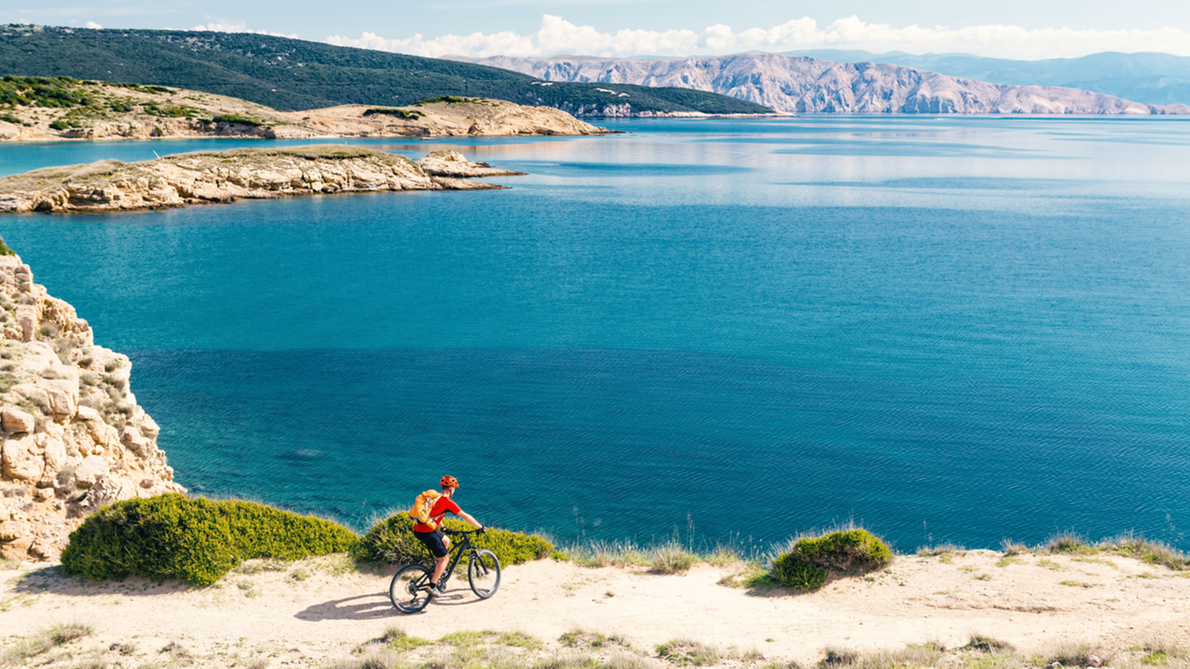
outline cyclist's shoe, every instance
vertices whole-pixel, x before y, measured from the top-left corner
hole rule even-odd
[[[419,588],[428,594],[430,598],[436,598],[441,596],[443,584],[436,584],[428,583]]]

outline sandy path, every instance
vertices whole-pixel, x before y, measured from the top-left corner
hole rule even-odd
[[[458,630],[521,631],[556,646],[559,635],[576,627],[625,637],[639,650],[680,637],[808,664],[818,661],[826,645],[875,650],[937,640],[951,647],[963,645],[972,631],[990,635],[1027,650],[1060,641],[1088,641],[1119,649],[1160,637],[1171,643],[1190,645],[1190,577],[1121,557],[1022,556],[1006,561],[995,551],[973,551],[951,558],[900,556],[888,570],[872,577],[836,581],[813,595],[759,594],[717,583],[740,567],[702,565],[683,575],[661,576],[635,568],[590,569],[548,560],[507,568],[498,594],[487,602],[475,599],[464,579],[452,581],[447,597],[416,616],[399,615],[386,599],[387,576],[337,571],[328,559],[286,566],[285,571],[231,574],[214,588],[200,589],[154,584],[137,579],[117,584],[84,583],[32,566],[0,573],[0,629],[7,645],[54,624],[77,620],[92,624],[96,633],[83,642],[104,648],[121,641],[136,647],[133,659],[154,659],[170,642],[182,645],[199,666],[228,666],[232,660],[269,655],[274,663],[307,666],[347,656],[352,649],[396,624],[412,635],[433,639]]]

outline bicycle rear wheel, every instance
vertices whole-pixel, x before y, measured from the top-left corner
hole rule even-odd
[[[472,554],[468,567],[468,578],[471,588],[476,595],[482,599],[488,598],[495,594],[500,582],[501,570],[499,560],[491,550],[481,549]]]
[[[432,570],[420,564],[410,564],[400,569],[394,576],[390,584],[389,591],[390,599],[395,607],[403,613],[417,613],[427,606],[431,598],[427,585],[430,581]]]

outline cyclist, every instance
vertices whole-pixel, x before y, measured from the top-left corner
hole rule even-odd
[[[414,536],[422,542],[435,558],[435,567],[428,586],[432,598],[438,594],[438,581],[447,566],[450,541],[441,530],[417,521],[414,526]],[[440,524],[442,517],[449,513],[455,514],[478,529],[482,533],[485,528],[470,515],[464,512],[451,498],[460,485],[455,477],[446,474],[440,481],[442,496],[437,499],[429,515],[435,524]]]

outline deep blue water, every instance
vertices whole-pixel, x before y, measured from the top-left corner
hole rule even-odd
[[[700,540],[770,541],[853,518],[907,550],[929,541],[993,548],[1005,537],[1032,543],[1070,529],[1096,539],[1131,530],[1180,545],[1190,505],[1190,122],[1176,119],[1103,119],[809,117],[784,120],[615,122],[627,134],[604,137],[366,143],[411,155],[446,147],[530,176],[502,179],[505,191],[335,196],[119,215],[0,218],[0,233],[54,295],[73,303],[104,345],[131,355],[136,398],[163,427],[160,441],[183,484],[200,493],[241,495],[332,514],[359,527],[375,512],[408,504],[447,471],[461,479],[461,506],[491,525],[550,531],[558,538],[656,539],[693,524]],[[130,161],[169,152],[253,144],[223,141],[0,146],[0,173],[113,157]]]

